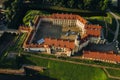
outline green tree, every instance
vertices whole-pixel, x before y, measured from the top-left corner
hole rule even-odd
[[[99,5],[100,1],[104,2],[102,1],[104,0],[91,0],[91,9],[89,10],[99,11],[100,9]]]
[[[6,14],[6,19],[8,23],[8,27],[14,27],[19,26],[18,22],[17,22],[19,18],[19,14],[21,9],[22,9],[23,5],[23,0],[13,0],[9,1],[11,0],[6,0],[4,3],[4,7],[6,11],[5,16]],[[8,4],[8,5],[7,6],[7,4]]]
[[[101,8],[102,11],[105,11],[106,10],[108,6],[109,0],[104,0],[103,5]]]
[[[14,0],[9,1],[11,0],[8,0],[4,1],[3,5],[4,3],[4,9],[7,11],[5,12],[7,23],[10,23],[12,18],[12,13],[13,15],[12,10],[12,6],[11,5]]]
[[[69,0],[67,1],[68,7],[72,8],[74,3],[74,0]]]
[[[84,9],[91,9],[91,0],[83,0],[84,5]]]
[[[83,9],[83,0],[76,0],[75,3],[77,6],[78,7],[76,8]]]

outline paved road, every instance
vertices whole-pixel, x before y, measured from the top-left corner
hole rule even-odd
[[[120,26],[118,21],[118,17],[119,19],[120,17],[115,14],[109,10],[109,13],[114,16],[116,23],[117,24],[115,33],[114,40],[112,41],[116,41],[118,37],[119,31],[119,26]]]
[[[117,15],[113,13],[114,17],[116,17],[116,19],[120,19],[120,16]]]

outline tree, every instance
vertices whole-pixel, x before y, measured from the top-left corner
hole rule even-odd
[[[67,3],[68,7],[72,8],[74,3],[74,0],[68,0]]]
[[[91,9],[91,0],[83,0],[84,5],[84,9]]]
[[[101,8],[102,11],[105,11],[106,10],[108,6],[109,0],[104,0],[103,5]]]
[[[91,9],[89,10],[99,11],[100,9],[99,5],[100,1],[103,2],[103,0],[91,0]]]
[[[75,4],[76,4],[79,9],[83,9],[83,3],[84,5],[83,0],[76,0]]]
[[[18,25],[17,21],[19,16],[18,16],[20,12],[21,8],[22,10],[23,4],[23,0],[6,0],[4,3],[4,7],[6,11],[5,16],[6,14],[6,19],[8,22],[8,27],[12,27],[10,26],[14,27],[18,26]]]

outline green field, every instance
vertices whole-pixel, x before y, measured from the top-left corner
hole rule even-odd
[[[47,12],[38,10],[30,10],[28,11],[27,11],[23,19],[23,23],[26,25],[29,25],[29,21],[32,21],[30,20],[34,21],[34,17],[38,15],[49,15]]]
[[[120,77],[120,70],[108,69],[106,69],[111,76],[113,76]]]
[[[49,70],[45,71],[45,75],[49,76],[53,78],[55,78],[59,80],[108,80],[107,76],[106,75],[102,69],[98,68],[90,67],[81,65],[68,63],[64,62],[55,61],[51,60],[38,58],[29,56],[24,56],[23,61],[24,64],[29,64],[41,66],[47,67],[48,69]]]

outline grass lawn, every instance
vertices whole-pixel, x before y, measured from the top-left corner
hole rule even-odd
[[[44,74],[53,78],[55,78],[59,80],[89,80],[87,79],[92,80],[108,80],[108,79],[106,75],[103,70],[99,68],[95,68],[81,65],[68,63],[64,62],[55,61],[51,60],[38,58],[29,56],[24,56],[23,61],[24,64],[30,64],[34,65],[43,66],[48,68],[47,72]]]
[[[112,24],[112,20],[113,16],[111,14],[107,13],[107,16],[98,16],[86,17],[84,18],[86,19],[92,23],[94,24],[98,24],[102,26],[105,26],[105,22],[109,24]]]
[[[109,73],[112,77],[113,76],[120,77],[120,70],[108,69],[106,69]]]

